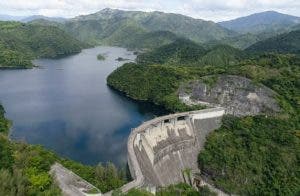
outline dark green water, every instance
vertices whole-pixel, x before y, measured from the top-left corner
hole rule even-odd
[[[125,63],[114,60],[119,57],[132,60],[136,58],[132,53],[123,48],[109,47],[96,47],[98,48],[87,49],[76,55],[56,60],[43,59],[35,61],[35,64],[42,67],[29,70],[6,70],[0,71],[0,99],[7,112],[6,116],[13,121],[13,125],[11,133],[11,138],[15,140],[22,140],[32,144],[40,144],[58,153],[58,154],[86,164],[96,164],[100,162],[112,161],[118,165],[126,163],[127,149],[126,144],[128,136],[132,128],[136,127],[142,122],[152,118],[163,113],[161,109],[149,104],[138,103],[129,99],[110,89],[106,84],[106,77],[115,69]],[[106,59],[103,61],[96,60],[99,53],[106,54]]]

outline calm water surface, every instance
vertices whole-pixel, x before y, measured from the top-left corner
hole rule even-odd
[[[160,109],[152,105],[139,103],[133,101],[121,95],[107,87],[106,82],[106,77],[115,69],[125,63],[114,60],[119,57],[134,60],[135,56],[130,52],[122,48],[110,47],[98,47],[84,50],[79,54],[56,60],[43,59],[33,62],[41,67],[28,70],[6,70],[0,71],[0,100],[5,108],[7,117],[14,122],[11,132],[11,138],[17,140],[22,140],[32,144],[40,144],[56,152],[61,155],[86,164],[96,164],[100,162],[112,161],[118,165],[126,163],[126,142],[131,129],[137,126],[142,122],[162,113]],[[96,57],[99,53],[107,55],[105,61],[99,61]]]

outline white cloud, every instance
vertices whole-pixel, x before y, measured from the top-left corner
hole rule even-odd
[[[2,0],[0,3],[0,14],[21,15],[28,15],[39,14],[49,16],[56,16],[73,17],[77,15],[93,13],[107,7],[128,10],[154,11],[155,10],[167,12],[179,13],[202,19],[217,21],[230,19],[257,12],[269,10],[274,10],[293,15],[299,15],[300,11],[300,0],[213,0],[163,0],[114,0],[38,0],[9,0],[11,1]]]

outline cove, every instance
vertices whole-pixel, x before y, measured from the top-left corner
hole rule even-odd
[[[126,163],[127,151],[127,138],[132,128],[136,127],[141,123],[154,117],[166,113],[162,109],[151,104],[137,102],[132,100],[109,88],[106,84],[106,77],[115,69],[125,63],[116,61],[119,56],[132,62],[136,56],[132,54],[134,53],[123,48],[113,47],[95,47],[97,48],[85,49],[80,53],[75,55],[59,59],[41,59],[33,61],[39,68],[24,70],[0,70],[0,100],[6,111],[6,117],[13,122],[10,138],[14,140],[20,140],[32,144],[39,144],[47,148],[52,150],[62,156],[87,164],[93,165],[102,162],[111,161],[118,165],[122,165]],[[106,58],[102,61],[97,60],[97,54],[104,54]]]

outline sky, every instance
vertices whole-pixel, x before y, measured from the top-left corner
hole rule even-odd
[[[105,8],[109,8],[127,10],[150,11],[161,11],[171,13],[177,13],[190,16],[196,18],[215,21],[215,22],[227,20],[259,12],[272,10],[291,15],[300,16],[300,0],[0,0],[0,15],[15,15],[19,16],[40,15],[55,17],[66,17],[68,18],[80,15],[84,15],[93,13]]]

